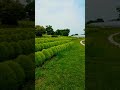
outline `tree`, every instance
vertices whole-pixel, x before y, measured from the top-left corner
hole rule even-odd
[[[46,25],[46,31],[48,35],[53,35],[54,33],[52,26],[48,25],[47,27]]]
[[[60,29],[62,30],[58,29],[55,31],[56,36],[57,35],[66,36],[68,36],[70,32],[70,29]]]
[[[0,3],[0,12],[1,10],[0,15],[1,24],[13,25],[17,25],[18,24],[18,20],[20,20],[26,17],[25,16],[24,6],[21,4],[20,3],[18,0],[14,1],[16,0],[1,0]]]
[[[118,19],[120,19],[120,7],[119,5],[116,9],[116,10],[119,14]]]
[[[28,18],[33,21],[35,20],[35,1],[33,0],[34,1],[27,0],[28,4],[26,5],[25,10],[28,14]]]
[[[36,32],[36,36],[43,36],[41,35],[46,33],[46,30],[43,26],[37,25],[35,27]]]

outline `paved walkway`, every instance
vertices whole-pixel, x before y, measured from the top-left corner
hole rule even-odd
[[[115,36],[119,34],[120,34],[120,32],[112,34],[108,37],[108,39],[110,42],[111,43],[119,47],[120,49],[120,43],[116,42],[113,38]]]
[[[81,40],[80,43],[81,44],[84,46],[86,45],[82,42],[86,40]]]

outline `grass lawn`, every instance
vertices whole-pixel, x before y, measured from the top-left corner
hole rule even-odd
[[[36,68],[36,74],[35,72],[36,78],[35,89],[38,90],[84,90],[85,88],[85,84],[84,86],[85,82],[85,50],[84,46],[80,45],[80,40],[82,39],[78,39],[74,41],[74,46],[67,51],[64,51],[60,53],[56,56],[52,58],[53,59],[47,61],[42,67]]]
[[[120,31],[120,29],[116,28],[90,28],[90,29],[88,28],[89,31],[87,31],[86,36],[86,48],[85,52],[86,57],[85,61],[86,60],[85,66],[86,65],[85,69],[86,73],[86,84],[87,90],[120,90],[119,84],[120,78],[120,48],[119,48],[112,44],[108,41],[108,37],[112,34],[116,33]]]

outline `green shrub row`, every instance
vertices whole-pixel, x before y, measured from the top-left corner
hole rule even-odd
[[[24,33],[34,32],[34,28],[1,28],[0,31],[0,35],[7,35],[20,34],[21,32]]]
[[[29,81],[30,80],[34,80],[35,76],[34,77],[35,72],[35,70],[34,72],[35,66],[33,61],[34,59],[34,55],[30,54],[32,55],[27,56],[23,55],[21,55],[17,58],[15,60],[11,60],[3,62],[0,63],[0,90],[22,90],[19,88],[23,88],[21,87],[24,86],[25,82]]]
[[[68,38],[66,37],[64,38],[36,38],[35,40],[35,44],[38,44],[51,42],[57,41],[68,40],[72,40],[72,38]]]
[[[4,35],[5,34],[1,35],[0,36],[0,42],[6,42],[4,41],[8,42],[12,42],[12,41],[16,42],[20,40],[32,39],[36,38],[35,37],[33,32],[27,32],[27,34],[23,32],[16,34],[12,34],[6,35],[8,34]]]
[[[7,42],[4,42],[0,43],[0,62],[6,60],[13,59],[17,57],[18,55],[25,54],[25,55],[28,54],[33,53],[35,48],[34,43],[34,39],[29,39],[31,40],[21,40],[17,42],[9,42],[11,43]]]
[[[64,40],[62,41],[57,41],[45,43],[39,44],[35,44],[35,49],[36,53],[38,51],[42,51],[40,50],[45,49],[55,46],[69,42],[71,41],[69,40]]]
[[[62,51],[67,49],[74,44],[72,43],[74,42],[71,42],[67,43],[60,45],[52,47],[47,49],[43,49],[42,51],[35,52],[35,63],[36,67],[41,66],[44,62],[52,57]]]

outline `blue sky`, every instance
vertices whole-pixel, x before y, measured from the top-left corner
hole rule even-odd
[[[41,25],[45,26],[48,25],[52,25],[55,32],[56,29],[60,29],[69,28],[71,30],[70,34],[76,34],[74,33],[82,34],[84,33],[83,29],[85,28],[85,0],[35,0],[35,24],[37,25]]]

